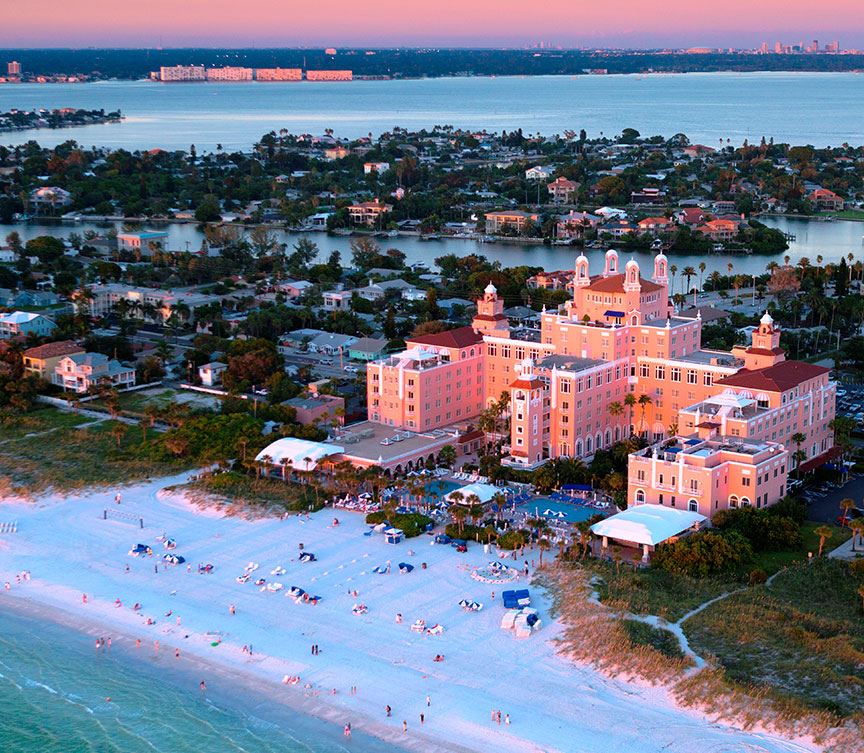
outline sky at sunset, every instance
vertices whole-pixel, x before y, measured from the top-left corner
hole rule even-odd
[[[314,45],[443,46],[518,46],[541,40],[565,46],[683,46],[700,45],[757,46],[760,42],[839,39],[844,47],[864,47],[864,0],[825,0],[817,5],[800,0],[730,0],[720,3],[703,0],[601,0],[546,0],[533,4],[518,0],[474,0],[468,3],[455,0],[373,0],[363,3],[332,0],[324,5],[296,0],[257,0],[251,3],[221,0],[0,0],[0,45],[7,47],[57,46],[144,47],[166,46],[286,47]]]

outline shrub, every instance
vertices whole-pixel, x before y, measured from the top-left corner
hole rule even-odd
[[[457,523],[450,523],[445,526],[445,533],[452,538],[456,538],[470,540],[475,540],[485,544],[489,539],[490,533],[492,533],[491,538],[492,542],[497,538],[494,529],[468,524],[463,524],[461,532]]]
[[[767,514],[788,518],[799,524],[803,524],[806,519],[807,512],[806,507],[798,497],[787,496],[765,510]]]
[[[513,550],[517,549],[525,545],[526,539],[524,532],[517,530],[510,530],[498,537],[497,544],[500,549]]]
[[[743,508],[723,510],[716,513],[712,520],[713,527],[728,532],[736,532],[748,540],[755,551],[778,551],[798,549],[802,546],[803,542],[799,524],[790,517],[751,507],[741,507]]]
[[[366,522],[371,525],[375,525],[387,521],[394,527],[402,530],[406,538],[412,538],[418,536],[424,532],[428,524],[433,523],[432,519],[424,515],[417,513],[397,513],[387,516],[384,511],[378,511],[367,514],[366,518]]]
[[[849,571],[852,576],[859,579],[864,579],[864,558],[852,560],[849,564]]]
[[[719,533],[714,531],[704,531],[686,537],[672,543],[660,545],[655,552],[652,562],[653,566],[674,574],[696,577],[703,577],[740,566],[752,558],[753,550],[747,539],[735,531]]]
[[[766,572],[762,568],[757,568],[750,572],[748,581],[750,586],[753,586],[766,583],[768,577]]]
[[[650,646],[665,656],[677,659],[683,659],[685,655],[681,648],[678,638],[668,630],[654,626],[640,620],[626,619],[620,622],[633,646]]]

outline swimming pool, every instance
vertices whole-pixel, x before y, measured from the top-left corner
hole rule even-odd
[[[563,513],[564,517],[557,518],[572,523],[587,520],[597,513],[595,509],[578,506],[574,504],[552,500],[548,498],[539,497],[517,506],[517,509],[528,513],[534,515],[536,510],[542,518],[544,511],[548,510],[554,513]]]

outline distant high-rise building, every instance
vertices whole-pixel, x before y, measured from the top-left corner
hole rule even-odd
[[[302,81],[302,69],[298,68],[258,68],[255,72],[255,78],[259,81]]]
[[[11,61],[7,63],[7,75],[11,77],[20,77],[21,73],[21,64],[16,61]]]
[[[815,53],[819,51],[819,45],[818,40],[814,39],[812,42],[811,51]]]
[[[193,81],[205,81],[207,77],[204,66],[160,66],[159,79],[164,82]]]
[[[305,78],[309,81],[352,81],[352,70],[307,70]]]
[[[839,52],[839,41],[834,41],[826,43],[825,47],[825,51],[831,53],[835,53]]]
[[[774,51],[777,54],[781,54],[783,51],[783,46],[781,42],[776,40],[775,44]]]
[[[253,69],[250,68],[231,66],[216,68],[208,68],[206,71],[206,77],[208,81],[249,81],[253,80]]]
[[[337,54],[337,50],[334,48],[330,47],[325,49],[325,53],[326,55],[330,55],[332,56]]]
[[[760,50],[761,54],[767,54],[769,51],[769,43],[765,40],[761,45]]]

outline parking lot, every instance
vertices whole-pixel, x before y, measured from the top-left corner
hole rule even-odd
[[[859,432],[864,425],[864,384],[846,383],[838,383],[837,396],[837,415],[847,416],[856,420],[859,425]]]

